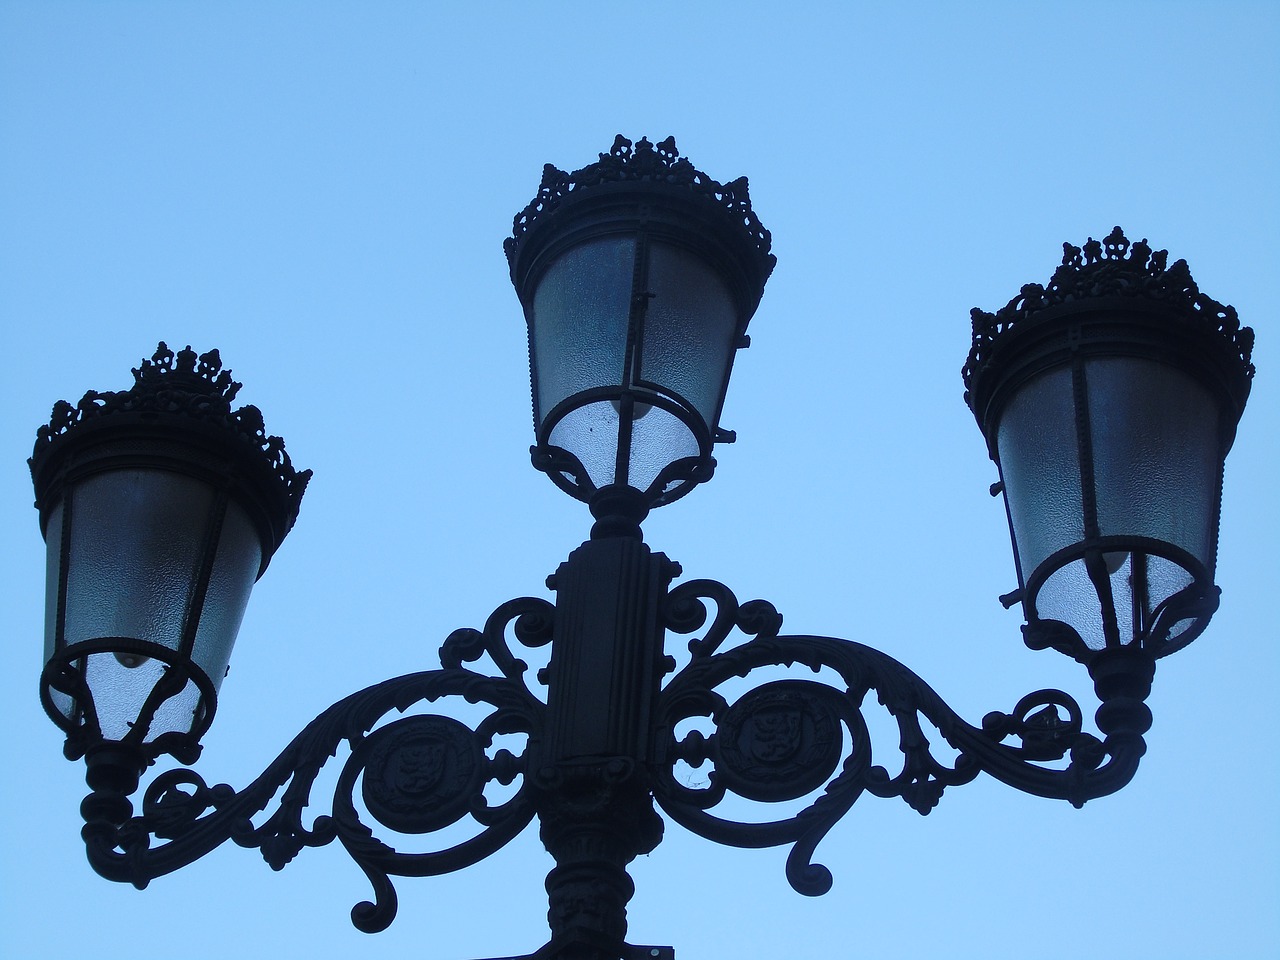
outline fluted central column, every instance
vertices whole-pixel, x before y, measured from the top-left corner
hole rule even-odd
[[[588,541],[574,551],[549,582],[557,594],[555,635],[548,673],[548,708],[545,735],[537,749],[535,776],[543,843],[557,862],[546,881],[550,904],[549,917],[556,960],[617,960],[626,940],[626,905],[635,889],[625,867],[638,855],[652,850],[662,839],[663,822],[654,809],[647,766],[653,753],[653,712],[663,670],[662,632],[658,608],[677,566],[633,536],[612,536]]]

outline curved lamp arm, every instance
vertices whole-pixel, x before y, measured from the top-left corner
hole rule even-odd
[[[253,783],[238,792],[225,784],[210,786],[193,770],[177,769],[160,774],[144,792],[141,815],[133,817],[129,799],[145,762],[117,743],[103,743],[89,752],[87,781],[94,790],[81,806],[86,821],[82,832],[92,867],[105,878],[145,887],[150,880],[188,865],[229,839],[244,847],[258,847],[270,867],[279,871],[305,847],[325,845],[337,838],[373,884],[376,902],[361,902],[352,909],[352,923],[365,932],[381,931],[393,921],[398,903],[389,876],[425,876],[453,872],[487,857],[521,832],[536,812],[526,779],[527,752],[485,754],[497,734],[540,735],[545,707],[524,685],[525,663],[513,656],[504,638],[508,624],[527,647],[550,641],[553,610],[545,600],[523,597],[500,606],[483,630],[455,630],[441,649],[442,669],[415,673],[378,683],[338,701],[309,723]],[[354,803],[358,779],[365,809],[379,825],[399,833],[424,834],[442,830],[469,815],[480,828],[472,837],[441,850],[403,854],[377,838]],[[316,776],[345,740],[352,750],[339,775],[330,815],[317,815],[309,828],[301,822]],[[446,697],[458,697],[495,708],[473,729],[443,714],[416,714],[373,728],[390,713]],[[491,780],[509,786],[518,776],[523,780],[513,796],[490,807],[482,792]],[[498,667],[501,677],[484,676],[462,666],[487,654]],[[277,807],[259,826],[251,820],[267,807],[283,786]]]
[[[821,895],[831,887],[830,871],[811,860],[818,842],[864,792],[883,797],[899,796],[923,815],[936,806],[946,786],[968,783],[982,771],[1026,793],[1068,800],[1077,806],[1122,788],[1136,772],[1151,717],[1145,705],[1154,663],[1141,652],[1119,651],[1090,665],[1103,704],[1096,717],[1105,739],[1082,732],[1082,713],[1074,698],[1058,690],[1039,690],[1021,699],[1011,713],[988,713],[979,729],[960,718],[925,681],[894,659],[865,645],[828,637],[778,634],[783,620],[771,604],[757,599],[740,605],[730,590],[716,581],[700,580],[685,583],[669,593],[664,613],[668,630],[687,635],[707,625],[709,600],[716,610],[704,635],[689,642],[692,660],[668,680],[659,700],[659,760],[655,772],[654,797],[666,813],[691,831],[722,844],[745,847],[793,844],[785,872],[792,887],[804,895]],[[871,691],[897,722],[904,765],[896,776],[872,761],[872,745],[863,712],[866,695]],[[785,819],[745,824],[709,813],[729,793],[764,803],[799,800],[824,788],[803,810]],[[758,669],[796,664],[834,671],[840,682],[788,679],[765,682],[730,703],[715,688]],[[674,774],[678,761],[698,768],[709,759],[716,767],[705,789],[683,785]],[[947,763],[935,757],[921,727],[921,716],[934,725],[959,756]],[[676,735],[677,724],[696,717],[710,718],[716,730]],[[751,637],[746,642],[720,649],[734,628]],[[1040,765],[1069,756],[1065,769]],[[1001,742],[1013,735],[1018,746]]]

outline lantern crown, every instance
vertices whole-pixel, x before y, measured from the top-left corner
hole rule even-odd
[[[39,492],[42,488],[41,478],[64,438],[77,432],[81,425],[119,414],[138,414],[149,419],[166,416],[180,416],[226,429],[251,454],[258,450],[281,496],[286,512],[285,532],[292,528],[312,470],[296,471],[280,437],[267,435],[261,411],[251,404],[233,410],[232,402],[243,385],[231,378],[231,371],[224,368],[217,348],[198,355],[189,345],[175,353],[161,340],[154,354],[132,370],[134,385],[125,391],[87,391],[76,405],[61,399],[54,404],[49,423],[38,428],[32,456],[28,462]]]
[[[549,163],[545,165],[537,196],[514,218],[512,236],[505,240],[504,249],[514,277],[519,251],[526,235],[545,217],[582,194],[604,184],[633,183],[658,183],[708,198],[741,223],[759,257],[762,289],[776,263],[776,258],[771,252],[771,234],[761,223],[751,206],[747,177],[739,177],[726,185],[697,170],[687,158],[680,156],[673,135],[654,145],[644,136],[636,143],[618,133],[609,152],[599,154],[599,160],[571,173],[562,170]]]
[[[1178,316],[1205,329],[1215,329],[1226,352],[1235,360],[1235,387],[1242,408],[1255,370],[1251,360],[1255,332],[1241,325],[1235,308],[1216,301],[1200,291],[1184,259],[1168,264],[1168,250],[1154,250],[1145,238],[1132,243],[1118,224],[1102,242],[1091,237],[1081,246],[1063,242],[1063,259],[1046,286],[1034,283],[1024,285],[1017,296],[993,313],[972,308],[972,346],[962,371],[966,403],[981,417],[974,385],[984,366],[988,364],[1002,339],[1049,311],[1067,310],[1107,298],[1144,299],[1158,303],[1172,316]]]

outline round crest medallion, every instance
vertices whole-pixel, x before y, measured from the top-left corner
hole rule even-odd
[[[473,731],[462,723],[447,717],[430,715],[404,718],[375,731],[362,746],[367,750],[362,781],[362,796],[371,815],[390,829],[403,833],[419,834],[441,829],[455,822],[467,813],[471,802],[479,793],[483,783],[484,754]]]
[[[838,719],[812,688],[826,689],[806,681],[786,680],[765,684],[740,698],[726,712],[714,741],[717,745],[716,772],[727,789],[749,799],[767,802],[784,801],[804,796],[828,780],[840,761],[843,739]]]

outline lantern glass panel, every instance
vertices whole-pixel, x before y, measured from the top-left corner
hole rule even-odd
[[[72,492],[70,553],[65,618],[64,645],[105,637],[125,637],[157,643],[177,651],[200,563],[214,498],[212,487],[195,479],[163,471],[136,469],[98,473],[77,484]],[[50,540],[48,549],[57,550],[59,542]]]
[[[110,651],[98,651],[80,658],[81,669],[92,696],[102,736],[107,740],[122,740],[133,730],[140,714],[157,686],[169,678],[165,672],[169,669],[160,659],[143,657],[123,658]],[[166,732],[187,733],[192,729],[200,706],[201,692],[196,683],[188,678],[182,688],[159,703],[150,722],[145,740],[153,740]]]
[[[258,533],[244,510],[234,500],[227,503],[214,562],[191,656],[217,689],[226,674],[233,647],[255,582],[261,566],[262,548]]]
[[[1127,644],[1138,640],[1144,629],[1150,625],[1154,611],[1163,600],[1192,585],[1194,576],[1174,562],[1155,555],[1113,552],[1104,555],[1110,598],[1108,604],[1115,616],[1118,643]],[[1036,611],[1040,618],[1065,622],[1073,627],[1089,649],[1102,649],[1107,645],[1103,614],[1103,599],[1089,576],[1084,559],[1076,559],[1053,571],[1042,585],[1035,598]],[[1165,641],[1175,647],[1180,636],[1197,622],[1193,617],[1174,622]]]
[[[1138,358],[1109,358],[1090,361],[1085,367],[1100,535],[1141,536],[1166,541],[1191,553],[1212,572],[1216,521],[1217,490],[1221,466],[1220,411],[1211,394],[1193,378],[1170,366]]]
[[[1035,378],[1021,388],[1010,401],[998,424],[999,461],[1023,580],[1054,552],[1084,540],[1083,503],[1071,369],[1061,366]]]
[[[1193,584],[1194,576],[1178,564],[1164,558],[1152,555],[1140,558],[1146,563],[1146,584],[1144,589],[1147,612],[1154,610],[1161,602]],[[1198,622],[1194,619],[1187,618],[1179,621],[1171,627],[1167,641],[1175,648],[1178,637]]]
[[[1031,580],[1034,593],[1027,598],[1036,617],[1071,624],[1091,650],[1146,638],[1170,597],[1195,584],[1197,576],[1212,580],[1221,461],[1221,411],[1209,391],[1190,375],[1156,360],[1125,356],[1084,358],[1076,370],[1066,363],[1023,384],[1004,410],[998,430],[1000,460],[1023,584]],[[1170,643],[1197,624],[1196,617],[1189,617],[1158,631],[1160,643]],[[1088,462],[1082,464],[1080,422],[1087,425]],[[1050,557],[1070,548],[1055,569],[1041,568]],[[1090,549],[1099,551],[1090,562],[1085,553]]]
[[[578,458],[596,488],[613,483],[616,470],[620,419],[616,401],[600,400],[572,409],[554,425],[547,440],[551,445],[570,451]]]
[[[636,243],[633,236],[599,238],[572,248],[557,259],[540,280],[534,298],[532,314],[532,359],[536,391],[536,416],[538,427],[559,402],[589,388],[620,385],[624,376]],[[556,441],[559,445],[583,458],[584,452],[574,446]]]
[[[88,684],[104,738],[122,739],[138,718],[168,668],[166,661],[129,646],[129,640],[151,643],[173,650],[178,672],[169,674],[165,683],[173,683],[194,665],[217,687],[223,678],[248,597],[261,565],[262,547],[258,532],[241,506],[233,501],[220,504],[213,488],[198,479],[162,470],[134,469],[98,473],[77,483],[52,511],[46,533],[48,555],[46,661],[65,647],[88,641],[115,639],[106,649],[83,653],[77,666]],[[189,732],[202,706],[202,689],[190,678],[159,700],[145,739],[167,732]],[[57,637],[59,583],[61,576],[63,525],[70,521],[63,636]],[[72,721],[82,706],[70,695],[51,689],[54,707]],[[205,571],[210,537],[218,537],[212,566]],[[183,642],[194,627],[195,634],[189,650]],[[201,574],[209,576],[201,598]]]
[[[1089,576],[1083,559],[1077,559],[1062,566],[1050,574],[1035,597],[1036,612],[1039,618],[1069,623],[1076,631],[1089,649],[1100,649],[1105,646],[1100,599],[1094,585]]]
[[[48,662],[56,652],[59,591],[62,565],[62,550],[64,501],[59,501],[50,512],[47,525],[44,533],[46,542],[46,574],[45,578],[46,592],[45,604],[44,661]]]
[[[709,430],[714,428],[725,381],[735,347],[736,313],[732,297],[722,278],[700,257],[684,249],[654,241],[649,248],[648,288],[651,295],[645,315],[639,379],[662,387],[687,401],[699,414]]]
[[[633,421],[630,466],[627,483],[636,489],[647,490],[665,467],[679,459],[699,456],[699,446],[689,427],[673,414],[657,406],[652,406],[640,417]]]

